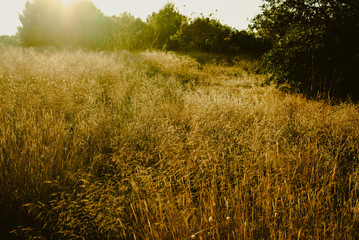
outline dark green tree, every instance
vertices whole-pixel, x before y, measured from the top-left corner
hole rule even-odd
[[[309,95],[314,95],[326,93],[332,96],[343,98],[347,96],[357,99],[359,95],[358,80],[355,72],[359,65],[359,1],[347,0],[266,0],[262,8],[263,12],[253,20],[253,26],[258,34],[272,43],[271,49],[265,56],[265,65],[272,76],[271,80],[278,84],[288,83],[294,89]]]
[[[229,44],[227,52],[237,54],[244,54],[250,56],[250,57],[259,58],[268,50],[269,42],[260,37],[258,37],[253,33],[249,31],[243,30],[239,31],[235,29],[234,29],[230,36],[228,44]]]
[[[231,39],[231,34],[233,30],[229,27],[221,24],[218,20],[211,19],[207,17],[202,17],[196,18],[188,24],[183,25],[172,39],[176,44],[180,50],[185,51],[194,51],[192,50],[207,52],[219,52],[224,53],[228,48],[229,43]]]
[[[221,24],[218,20],[202,16],[196,18],[190,22],[182,25],[177,33],[171,37],[172,45],[175,50],[186,51],[196,51],[209,52],[230,55],[246,54],[256,56],[263,54],[264,50],[264,43],[253,34],[246,31],[239,31],[226,25]]]
[[[156,48],[164,49],[168,47],[171,43],[171,38],[179,29],[182,24],[186,22],[186,17],[180,13],[175,7],[174,3],[166,3],[162,9],[160,9],[158,13],[152,13],[152,15],[148,16],[147,20],[147,24],[154,29],[155,35],[154,41],[153,43]]]

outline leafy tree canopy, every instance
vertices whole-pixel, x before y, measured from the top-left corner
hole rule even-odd
[[[176,50],[187,51],[196,51],[211,52],[225,54],[246,54],[250,52],[253,53],[257,52],[259,53],[264,51],[264,43],[251,34],[245,31],[239,31],[221,23],[217,19],[212,19],[202,16],[194,19],[188,23],[183,24],[174,36],[170,37]]]
[[[11,45],[12,45],[16,46],[20,44],[18,35],[13,36],[3,35],[1,36],[0,37],[0,44]]]
[[[63,5],[61,0],[35,0],[31,1],[27,1],[24,8],[23,13],[18,16],[22,24],[18,31],[21,39],[24,45],[30,46],[47,45],[55,45],[70,44],[93,48],[101,46],[104,34],[106,29],[105,22],[105,17],[101,11],[90,1],[86,0],[73,1],[66,7]]]
[[[172,39],[178,41],[178,47],[182,50],[189,51],[193,50],[197,50],[207,52],[223,52],[225,47],[230,39],[232,31],[231,28],[223,25],[217,20],[212,19],[203,17],[195,18],[190,24],[184,24]]]
[[[83,47],[92,49],[113,50],[123,49],[134,50],[140,50],[153,48],[183,51],[197,51],[214,52],[224,54],[233,54],[263,51],[261,42],[251,34],[244,31],[240,32],[228,26],[222,24],[217,20],[202,16],[191,21],[185,16],[180,13],[173,3],[167,3],[157,12],[151,14],[145,22],[128,13],[123,13],[118,16],[107,17],[89,0],[72,0],[69,5],[63,5],[61,0],[27,0],[23,13],[19,16],[23,26],[19,28],[18,34],[23,44],[27,46],[41,46],[45,45],[60,46],[66,45]]]
[[[152,43],[154,40],[154,33],[153,29],[145,23],[139,18],[135,18],[134,16],[129,13],[125,12],[117,16],[113,16],[110,18],[111,24],[111,33],[108,40],[108,49],[123,49],[134,50],[150,48]]]
[[[26,2],[23,14],[19,15],[19,18],[23,26],[18,29],[21,39],[24,44],[29,46],[36,45],[42,45],[55,44],[59,41],[61,33],[60,30],[61,26],[62,10],[62,0],[35,0],[31,2],[29,1]]]
[[[66,20],[65,18],[64,24],[63,33],[66,33],[67,41],[75,45],[82,46],[90,48],[103,48],[105,43],[104,38],[107,32],[106,19],[104,15],[91,1],[87,0],[82,0],[80,1],[72,1],[69,5],[65,14]]]
[[[155,36],[154,45],[159,48],[166,48],[170,41],[171,36],[172,36],[178,31],[179,27],[187,21],[186,16],[180,14],[178,10],[173,3],[166,3],[162,9],[160,9],[158,13],[152,13],[147,19],[147,23],[153,28],[155,32]]]
[[[359,1],[347,0],[266,0],[262,8],[263,12],[253,20],[253,28],[257,30],[258,34],[272,42],[272,48],[265,56],[265,65],[272,74],[272,80],[278,84],[287,83],[295,89],[310,95],[314,95],[318,93],[327,93],[337,97],[343,97],[350,96],[355,99],[359,94],[357,75],[355,71],[359,66]]]

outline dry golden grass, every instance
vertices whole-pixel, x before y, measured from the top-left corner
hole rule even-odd
[[[2,230],[0,236],[18,239],[359,239],[359,113],[357,105],[348,103],[333,105],[319,101],[310,101],[296,95],[285,94],[271,87],[260,87],[263,76],[249,74],[240,63],[234,66],[200,65],[191,58],[168,53],[155,52],[133,53],[101,53],[77,51],[38,51],[30,49],[0,47],[0,210]],[[2,232],[13,230],[10,236]]]

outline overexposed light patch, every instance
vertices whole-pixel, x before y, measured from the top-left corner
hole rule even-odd
[[[64,5],[68,5],[70,0],[62,0],[62,1]]]
[[[262,0],[222,0],[220,1],[210,0],[146,0],[100,0],[92,0],[94,4],[106,14],[110,16],[114,15],[118,15],[123,12],[128,12],[135,16],[140,18],[145,21],[148,15],[149,15],[153,12],[157,12],[161,8],[168,2],[173,2],[181,13],[189,17],[197,17],[202,13],[206,16],[212,15],[211,16],[221,21],[221,23],[234,27],[240,30],[246,29],[251,20],[256,14],[260,13],[260,7],[263,3]]]
[[[21,23],[18,17],[18,13],[22,13],[22,11],[26,1],[18,0],[9,1],[7,0],[0,0],[0,36],[3,35],[12,35],[16,33],[17,31],[17,27],[21,25]]]
[[[260,12],[260,5],[263,3],[262,0],[223,0],[219,1],[213,0],[88,0],[93,2],[103,13],[109,16],[118,15],[124,12],[128,12],[135,16],[140,18],[145,21],[148,15],[159,10],[166,2],[170,2],[174,3],[181,13],[190,17],[195,17],[202,13],[206,15],[212,14],[212,17],[219,19],[223,23],[240,30],[246,28],[250,19]],[[11,35],[16,33],[17,27],[21,25],[18,17],[18,13],[22,14],[26,1],[27,0],[0,0],[0,35],[7,34]],[[68,5],[72,0],[62,0],[64,5]]]

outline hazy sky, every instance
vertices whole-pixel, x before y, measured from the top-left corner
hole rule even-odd
[[[181,13],[187,16],[191,16],[192,13],[198,14],[203,13],[206,15],[214,13],[213,17],[219,19],[222,23],[241,30],[247,28],[250,19],[260,12],[260,5],[262,4],[262,0],[172,0]],[[168,0],[93,0],[94,4],[105,14],[109,16],[118,15],[123,12],[128,12],[132,14],[136,17],[139,17],[145,21],[147,16],[153,12],[157,12]],[[20,24],[18,17],[18,13],[22,13],[26,0],[0,0],[0,35],[11,35],[17,32],[17,28]],[[67,2],[66,0],[62,2]]]

